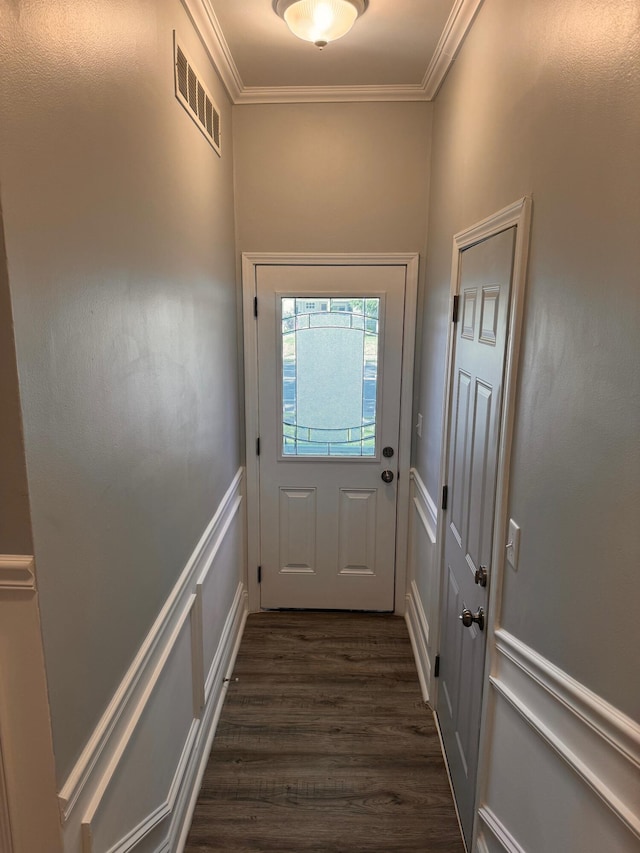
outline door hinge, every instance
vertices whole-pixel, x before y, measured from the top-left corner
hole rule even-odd
[[[435,678],[439,677],[440,665],[440,655],[436,655],[435,659],[434,670],[434,676]]]
[[[257,319],[258,313],[258,299],[255,295],[253,303],[254,317],[256,317]]]
[[[457,293],[453,298],[453,310],[451,316],[451,323],[458,323],[458,306],[460,303],[460,298]]]
[[[256,455],[259,456],[260,456],[260,437],[257,437],[256,442]]]
[[[260,564],[257,568],[257,578],[258,584],[261,584],[262,578],[262,568]]]
[[[442,501],[441,506],[442,510],[446,510],[447,509],[448,499],[448,486],[444,484],[442,491]]]
[[[452,321],[455,324],[458,320],[459,296],[457,293],[453,298]]]

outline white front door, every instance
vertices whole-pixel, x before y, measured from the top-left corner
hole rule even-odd
[[[393,611],[394,595],[399,426],[406,266],[270,265],[256,266],[258,375],[261,607]]]
[[[442,626],[440,653],[440,687],[438,693],[437,711],[464,835],[470,850],[477,769],[485,646],[485,625],[491,564],[503,382],[516,229],[512,227],[464,250],[460,257],[458,322],[455,327],[453,366],[450,388],[449,412],[447,507],[444,512],[445,530]]]

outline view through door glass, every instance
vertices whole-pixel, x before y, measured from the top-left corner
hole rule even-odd
[[[380,298],[308,296],[304,298],[285,297],[281,299],[282,424],[282,455],[288,457],[374,457],[376,453],[377,388],[379,350],[379,320]]]

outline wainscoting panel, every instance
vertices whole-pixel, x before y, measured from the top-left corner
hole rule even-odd
[[[503,629],[495,631],[496,652],[490,689],[487,731],[489,758],[478,813],[478,851],[517,853],[562,849],[563,853],[598,853],[605,850],[627,853],[640,850],[640,726]]]
[[[433,685],[437,635],[440,584],[436,554],[437,508],[416,470],[412,468],[410,491],[409,560],[408,570],[409,590],[407,594],[406,620],[412,644],[424,701],[428,701],[433,694]]]
[[[247,614],[246,593],[244,583],[244,522],[242,486],[245,472],[239,470],[126,675],[59,795],[63,825],[65,853],[177,853],[182,849],[203,772]]]
[[[213,558],[198,577],[196,589],[201,601],[202,623],[202,653],[205,683],[205,701],[209,700],[216,686],[220,689],[225,672],[221,670],[221,656],[224,646],[221,642],[229,606],[236,591],[237,577],[230,573],[221,573],[213,569],[216,565],[239,566],[244,564],[244,533],[239,514],[241,499],[238,495],[231,509],[232,513],[217,540]]]
[[[194,717],[191,630],[190,617],[195,596],[191,596],[161,657],[129,727],[117,745],[111,762],[98,786],[94,800],[83,819],[83,853],[98,853],[130,850],[156,826],[171,816],[172,806],[170,791],[179,789],[183,779],[174,779],[178,767],[183,777],[199,726],[199,719]]]

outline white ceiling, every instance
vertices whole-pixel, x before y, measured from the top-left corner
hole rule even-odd
[[[182,0],[204,37],[232,100],[237,103],[347,100],[429,100],[434,97],[470,26],[482,0],[369,0],[368,8],[344,38],[328,45],[323,51],[293,36],[273,10],[272,0]]]

